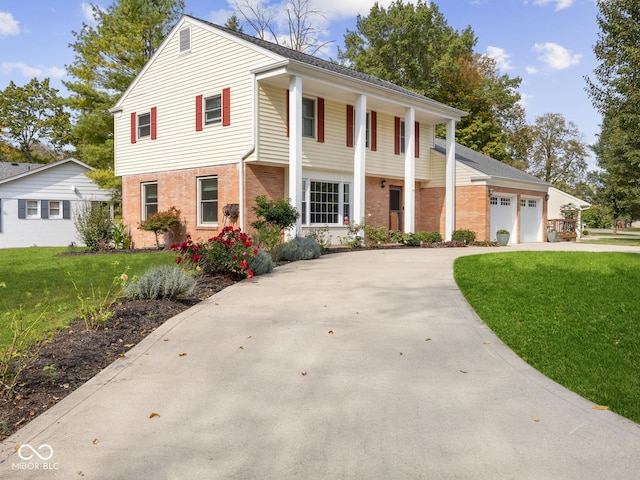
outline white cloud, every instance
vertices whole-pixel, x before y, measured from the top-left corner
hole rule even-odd
[[[213,23],[219,25],[224,26],[229,18],[234,14],[235,10],[231,9],[226,9],[222,9],[216,10],[209,12],[208,20]]]
[[[92,3],[82,2],[81,5],[82,15],[86,23],[95,25],[96,23],[93,14],[94,14]],[[93,4],[95,6],[101,11],[105,11],[105,9],[102,5],[98,4]]]
[[[530,102],[534,97],[533,95],[525,93],[520,92],[521,97],[519,102],[522,107],[526,109],[526,108],[530,103]]]
[[[555,11],[559,11],[568,8],[572,6],[575,0],[534,0],[533,4],[540,6],[545,6],[549,4],[555,4]]]
[[[0,11],[0,37],[12,35],[18,35],[20,32],[19,22],[12,17],[14,16],[10,13]]]
[[[562,70],[578,64],[583,55],[574,53],[562,46],[552,42],[548,42],[540,44],[535,44],[533,50],[541,54],[538,58],[552,70]]]
[[[512,70],[514,67],[509,63],[510,55],[502,48],[490,46],[487,47],[487,51],[486,55],[494,59],[498,68],[504,71]]]
[[[528,74],[533,75],[537,74],[538,72],[538,68],[534,66],[526,66],[526,68],[525,69]]]
[[[43,67],[34,67],[22,62],[3,62],[0,66],[3,74],[9,74],[15,71],[19,72],[22,76],[27,78],[40,77],[61,78],[66,74],[66,70],[55,66],[47,68]]]

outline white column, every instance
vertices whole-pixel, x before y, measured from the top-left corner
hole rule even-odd
[[[455,160],[455,120],[450,120],[446,125],[446,155],[445,208],[445,240],[450,242],[452,234],[455,229],[455,190],[456,184],[455,173],[456,169]]]
[[[295,76],[291,76],[289,83],[289,173],[288,183],[290,203],[301,213],[302,205],[302,78]],[[286,232],[286,238],[291,239],[301,234],[301,214],[295,225]]]
[[[354,131],[354,183],[352,205],[353,203],[353,218],[351,219],[353,223],[359,224],[366,215],[365,208],[365,184],[366,140],[366,119],[367,97],[363,95],[357,95],[355,108]]]
[[[405,114],[404,125],[405,123],[405,157],[404,180],[404,233],[415,233],[415,110],[412,108],[408,108]]]

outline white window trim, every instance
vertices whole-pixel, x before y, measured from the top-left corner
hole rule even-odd
[[[146,187],[150,185],[156,185],[157,196],[157,200],[155,204],[158,212],[159,205],[159,198],[158,181],[151,181],[149,182],[142,182],[141,185],[141,220],[147,220],[147,212],[146,191]],[[153,203],[149,203],[150,206]]]
[[[216,125],[222,123],[222,114],[223,110],[222,99],[222,94],[221,93],[213,95],[210,95],[206,97],[203,97],[202,113],[203,117],[203,126],[207,126]],[[206,103],[208,99],[212,99],[219,96],[220,102],[219,113],[219,117],[213,121],[207,122],[207,116]]]
[[[216,179],[218,183],[218,190],[219,188],[219,179],[217,175],[209,175],[207,176],[197,177],[197,225],[203,227],[215,227],[219,225],[219,219],[214,222],[204,222],[202,218],[202,181],[205,180]],[[219,214],[219,194],[216,200],[217,210]]]
[[[151,136],[151,112],[149,111],[150,112],[141,113],[137,114],[136,121],[137,125],[136,126],[136,130],[137,138],[140,139],[150,138]],[[144,125],[144,126],[149,128],[148,129],[149,133],[145,135],[141,135],[140,128],[141,130],[141,125],[140,118],[143,116],[148,116],[149,118],[149,123]]]
[[[25,218],[28,219],[40,219],[41,217],[41,204],[39,200],[26,200],[25,207]],[[36,206],[36,214],[29,214],[29,203],[31,202],[35,202]]]
[[[49,200],[48,203],[48,207],[49,209],[48,214],[48,218],[51,219],[63,219],[63,202],[59,200]],[[57,202],[58,206],[58,212],[60,212],[56,215],[52,214],[52,204]]]
[[[344,192],[344,186],[349,184],[349,205],[351,210],[353,207],[353,181],[332,179],[310,178],[303,178],[303,207],[305,210],[304,215],[307,221],[302,225],[310,227],[314,227],[326,225],[331,226],[344,226],[344,216],[348,214],[350,221],[353,221],[351,211],[345,213]],[[338,221],[334,223],[311,223],[311,190],[310,192],[311,182],[328,183],[339,184],[338,195]]]
[[[318,111],[317,113],[318,103],[317,98],[303,96],[303,100],[312,101],[313,103],[313,131],[311,136],[305,135],[304,132],[304,122],[305,116],[302,117],[302,121],[301,130],[302,138],[317,140],[318,116]],[[310,118],[309,116],[305,118]]]

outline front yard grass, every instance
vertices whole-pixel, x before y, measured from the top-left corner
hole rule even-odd
[[[173,263],[176,254],[156,252],[128,254],[122,253],[75,255],[58,255],[72,250],[68,248],[53,248],[34,247],[17,249],[0,249],[0,352],[4,351],[12,340],[12,324],[16,321],[24,328],[34,323],[32,340],[41,339],[81,317],[82,306],[111,302],[120,291],[120,278],[123,273],[130,277],[141,274],[150,266]]]
[[[640,284],[640,255],[631,253],[543,252],[514,252],[460,257],[454,263],[455,280],[468,301],[483,321],[517,354],[531,365],[550,378],[599,405],[606,405],[612,410],[640,424],[640,296],[637,289]]]

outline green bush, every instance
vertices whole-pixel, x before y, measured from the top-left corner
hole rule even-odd
[[[431,243],[442,242],[442,237],[440,233],[435,231],[420,231],[415,234],[423,243]]]
[[[249,260],[248,264],[248,268],[252,271],[254,275],[260,275],[268,273],[276,266],[270,254],[264,250],[259,249],[257,254],[256,254]]]
[[[362,226],[364,232],[364,236],[365,246],[369,248],[378,248],[383,244],[388,243],[389,239],[389,234],[388,229],[384,226],[378,227],[374,227],[370,225],[363,221]]]
[[[320,246],[314,238],[297,237],[292,240],[281,244],[277,249],[277,258],[287,261],[294,261],[314,259],[320,257],[321,251]]]
[[[257,238],[259,243],[267,250],[273,254],[277,246],[281,243],[282,237],[282,232],[296,223],[299,213],[288,201],[284,199],[268,200],[265,195],[261,195],[255,198],[256,205],[252,207],[259,220],[251,222],[251,227],[257,231]]]
[[[322,227],[312,228],[306,231],[305,237],[309,238],[313,238],[320,246],[322,251],[328,250],[331,244],[331,238],[329,232],[329,227],[325,225]]]
[[[187,296],[191,294],[195,288],[196,282],[195,278],[185,269],[177,265],[161,265],[149,269],[137,279],[126,284],[123,291],[124,295],[129,298],[142,299],[174,299]]]
[[[452,233],[451,241],[457,242],[461,242],[470,243],[475,241],[476,236],[474,232],[470,230],[460,229],[462,230],[457,230]]]
[[[170,207],[170,210],[158,212],[149,215],[147,219],[138,224],[140,229],[146,231],[152,231],[155,235],[156,245],[160,248],[159,238],[159,234],[168,232],[172,229],[180,226],[180,211],[174,207]]]
[[[88,249],[94,251],[110,249],[112,238],[113,224],[110,214],[110,210],[108,206],[100,203],[87,202],[83,202],[76,213],[75,222],[75,226],[80,240],[85,244]]]

